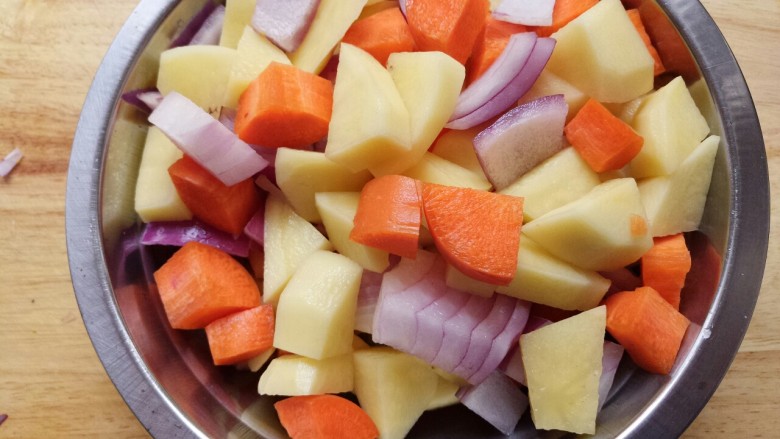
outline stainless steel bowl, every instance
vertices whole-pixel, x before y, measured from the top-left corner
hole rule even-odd
[[[268,399],[256,397],[256,375],[213,367],[201,332],[171,331],[161,310],[159,298],[149,275],[159,256],[133,246],[134,225],[133,196],[139,159],[147,124],[143,116],[119,102],[124,91],[154,84],[158,57],[177,30],[205,1],[142,0],[112,44],[95,78],[85,103],[74,141],[67,183],[66,228],[71,274],[82,316],[95,348],[113,382],[140,421],[154,437],[285,437]],[[696,261],[702,266],[700,287],[689,293],[682,308],[697,326],[687,334],[683,352],[671,376],[650,375],[637,371],[627,360],[621,365],[616,385],[598,421],[597,437],[673,437],[682,433],[707,403],[735,356],[747,328],[758,295],[766,257],[769,222],[769,194],[766,155],[754,105],[741,72],[720,31],[699,2],[688,0],[623,0],[626,4],[643,8],[654,17],[648,31],[677,53],[670,67],[685,76],[714,132],[722,137],[702,227]],[[426,413],[411,433],[411,437],[503,437],[460,406]],[[526,415],[514,437],[526,437],[533,427]]]

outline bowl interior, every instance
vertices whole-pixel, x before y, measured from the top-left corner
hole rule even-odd
[[[122,92],[155,85],[159,54],[204,1],[143,0],[115,41],[97,75],[78,128],[68,181],[67,213],[68,245],[74,285],[87,328],[107,371],[138,418],[154,436],[286,437],[271,406],[276,399],[256,396],[257,374],[213,367],[203,331],[173,331],[167,323],[151,274],[170,254],[172,250],[143,248],[137,244],[139,228],[133,206],[136,176],[148,123],[143,114],[117,99]],[[693,322],[674,370],[669,376],[650,375],[637,370],[627,358],[622,362],[609,399],[598,420],[598,438],[629,434],[641,436],[679,436],[707,402],[734,356],[745,331],[757,296],[768,243],[768,188],[763,143],[751,99],[735,61],[714,23],[698,2],[626,0],[624,4],[640,8],[648,31],[655,41],[669,73],[658,79],[660,83],[682,74],[714,133],[722,138],[700,232],[687,235],[697,272],[696,281],[687,285],[681,309]],[[410,437],[504,437],[462,406],[427,412],[410,433]],[[527,414],[512,437],[561,436],[556,432],[536,433]]]

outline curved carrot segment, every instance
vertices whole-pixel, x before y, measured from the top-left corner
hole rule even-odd
[[[641,260],[643,285],[654,289],[668,302],[676,309],[679,309],[681,293],[687,274],[690,270],[692,265],[691,256],[686,244],[684,236],[680,234],[654,238],[654,246],[642,256]]]
[[[356,242],[408,258],[415,259],[417,254],[421,220],[421,200],[419,192],[418,182],[412,178],[398,175],[386,175],[370,181],[363,188],[354,221],[354,225],[349,238]]]
[[[349,29],[342,40],[342,42],[354,45],[371,54],[380,64],[385,65],[390,54],[398,52],[410,52],[414,50],[415,43],[406,20],[398,7],[393,7],[356,21]]]
[[[292,439],[339,439],[343,438],[358,439],[374,439],[378,437],[379,433],[373,421],[359,406],[344,398],[334,395],[312,395],[308,396],[295,396],[278,401],[274,405],[282,425]]]
[[[185,244],[153,274],[168,319],[173,329],[195,329],[204,327],[213,321],[232,313],[259,306],[261,296],[257,285],[251,274],[238,262],[225,252],[205,244],[194,241]]]
[[[463,273],[475,279],[497,285],[508,285],[515,275],[523,214],[523,198],[471,189],[424,183],[422,192],[424,214],[431,234],[437,247],[445,259]]]
[[[231,186],[227,186],[188,156],[185,156],[169,167],[168,171],[177,192],[184,203],[197,218],[214,227],[237,236],[241,234],[244,228],[256,211],[260,208],[262,200],[256,186],[251,178],[242,181]]]
[[[327,134],[332,111],[333,99],[333,85],[329,80],[292,66],[273,62],[253,81],[240,97],[235,124],[235,130],[240,139],[246,142],[271,147],[281,147],[302,148],[324,138]]]
[[[650,373],[668,374],[672,369],[686,331],[690,322],[652,288],[648,287],[640,287],[633,291],[625,291],[609,296],[605,301],[607,308],[607,330],[626,350],[637,365]]]
[[[265,304],[257,307],[231,314],[216,320],[206,326],[205,330],[213,360],[215,365],[228,365],[248,360],[273,347],[273,340],[275,321],[273,305]]]
[[[423,51],[441,51],[449,55],[464,65],[471,54],[477,38],[484,28],[489,11],[489,2],[485,0],[412,0],[407,2],[407,19],[418,50]]]

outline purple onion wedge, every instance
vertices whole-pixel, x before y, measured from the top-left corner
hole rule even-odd
[[[527,323],[530,312],[531,305],[528,301],[517,300],[512,315],[503,331],[494,339],[491,348],[479,370],[470,377],[466,377],[470,384],[478,384],[487,378],[493,371],[497,369],[513,345],[518,343],[519,337]]]
[[[538,39],[535,33],[530,32],[516,34],[511,36],[507,45],[500,55],[484,74],[467,87],[459,96],[454,110],[446,127],[456,129],[467,129],[449,126],[455,121],[479,109],[503,90],[513,81],[525,66],[533,51]]]
[[[302,42],[306,35],[316,14],[320,0],[258,0],[251,22],[252,27],[258,32],[262,34],[279,47],[289,53],[295,51]]]
[[[355,317],[355,329],[360,332],[371,333],[373,325],[376,306],[378,300],[383,274],[365,270],[363,272],[357,300],[357,305]]]
[[[457,375],[463,377],[470,377],[480,369],[492,346],[494,340],[505,328],[513,312],[515,304],[517,300],[501,294],[497,294],[494,301],[493,308],[485,319],[477,325],[471,333],[468,349],[465,355],[458,366],[452,371]]]
[[[417,334],[416,339],[411,351],[412,354],[430,363],[436,356],[441,346],[444,336],[444,323],[451,317],[460,311],[468,302],[471,295],[466,293],[455,290],[446,286],[444,279],[440,281],[444,288],[448,288],[448,293],[416,313],[417,327]]]
[[[600,411],[606,401],[613,383],[617,369],[624,353],[624,348],[620,345],[606,340],[603,347],[602,366],[602,371],[599,383],[599,393],[598,410]]]
[[[147,113],[151,113],[159,104],[162,100],[163,96],[156,87],[154,88],[138,89],[132,90],[122,94],[121,99],[127,103]]]
[[[478,385],[461,388],[456,395],[462,404],[481,417],[505,435],[512,434],[518,422],[529,406],[529,399],[512,380],[499,371],[494,371]]]
[[[444,336],[439,351],[431,364],[453,374],[456,368],[465,356],[470,346],[471,335],[474,330],[488,315],[493,307],[496,297],[486,298],[472,295],[466,305],[459,312],[444,323]]]
[[[460,130],[470,128],[485,122],[514,105],[520,98],[529,91],[540,75],[551,55],[555,45],[555,40],[551,38],[538,38],[531,54],[520,71],[502,90],[472,112],[455,120],[451,120],[445,127]]]
[[[225,184],[230,186],[253,176],[268,166],[268,162],[226,127],[184,96],[176,92],[170,92],[149,117],[149,121],[160,129],[178,147]]]
[[[563,131],[568,110],[568,106],[562,94],[543,97],[515,108],[505,114],[489,127],[478,134],[474,139],[474,146],[476,154],[487,178],[498,191],[510,185],[518,178],[546,159],[558,152],[565,146]]]
[[[154,222],[147,223],[141,236],[140,244],[147,245],[183,246],[186,242],[195,241],[217,248],[238,257],[247,257],[249,253],[250,240],[247,236],[241,235],[237,238],[228,233],[216,229],[197,220],[184,221]]]
[[[206,19],[190,41],[188,45],[215,45],[219,44],[220,39],[224,22],[226,9],[224,5],[219,5]]]
[[[553,11],[555,0],[503,0],[493,12],[492,14],[495,19],[507,22],[531,26],[550,26],[553,22]]]
[[[213,0],[207,0],[201,10],[197,12],[187,24],[170,43],[169,48],[172,48],[189,45],[193,38],[198,32],[205,22],[218,6]]]

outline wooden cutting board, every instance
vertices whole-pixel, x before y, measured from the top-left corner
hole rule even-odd
[[[77,437],[103,437],[142,438],[148,436],[112,385],[93,350],[79,314],[70,281],[65,242],[64,213],[66,173],[71,143],[81,107],[99,62],[119,28],[136,4],[137,0],[1,0],[0,5],[0,156],[18,146],[26,156],[11,176],[0,180],[0,413],[10,416],[0,427],[0,438]],[[780,259],[776,238],[780,223],[776,214],[772,222],[773,237],[764,279],[764,287],[747,336],[727,376],[705,409],[686,433],[686,437],[776,437],[780,429],[780,324]],[[780,60],[780,3],[776,0],[703,0],[726,36],[748,80],[763,127],[775,204],[780,206]]]

